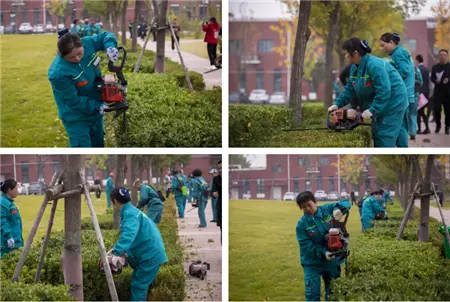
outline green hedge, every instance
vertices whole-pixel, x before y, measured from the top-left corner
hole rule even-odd
[[[38,264],[40,245],[33,245],[21,274],[20,283],[11,284],[9,280],[20,257],[20,250],[4,256],[0,270],[0,281],[2,281],[1,296],[3,301],[20,300],[24,301],[37,300],[55,300],[60,301],[69,300],[66,287],[64,286],[63,273],[60,262],[60,258],[64,242],[64,232],[53,232],[47,250],[46,257],[39,284],[33,284],[34,276]],[[160,301],[175,300],[183,300],[185,283],[183,260],[183,251],[178,239],[175,214],[175,201],[171,198],[165,202],[165,209],[162,221],[158,226],[164,241],[165,247],[169,262],[162,266],[153,284],[152,296],[154,300]],[[84,297],[85,301],[106,301],[110,300],[109,292],[104,274],[98,272],[98,267],[100,256],[95,234],[90,217],[82,220],[82,249]],[[110,249],[117,241],[120,235],[118,230],[111,230],[112,224],[112,211],[108,210],[106,214],[98,216],[102,229],[102,233],[106,249]],[[130,300],[130,284],[133,270],[128,266],[120,275],[113,275],[118,295],[120,300]],[[94,280],[101,280],[101,282],[94,282]]]
[[[177,77],[180,87],[188,87],[186,83],[185,77],[184,70],[180,64],[171,60],[166,58],[165,61],[165,72],[169,74],[173,74]],[[154,73],[155,52],[148,50],[146,50],[139,69],[139,73]],[[139,51],[136,53],[127,52],[127,59],[124,66],[124,73],[132,73],[139,57],[141,48],[139,45]],[[205,83],[203,77],[203,75],[194,71],[189,71],[189,74],[194,90],[199,91],[205,89]],[[105,53],[101,53],[97,54],[102,58],[102,73],[111,73],[108,71],[107,64],[108,60]],[[126,49],[132,49],[130,47]]]
[[[371,132],[369,127],[359,127],[353,131],[345,132],[334,132],[330,130],[314,131],[306,131],[286,132],[281,130],[293,127],[293,110],[286,106],[272,105],[229,105],[229,142],[231,147],[367,147],[372,146],[371,137]],[[303,120],[299,128],[325,127],[326,111],[322,103],[305,103],[303,106]]]
[[[106,122],[107,144],[121,147],[221,147],[221,87],[205,91],[191,92],[179,87],[175,76],[170,74],[125,74],[129,81],[128,98],[130,108],[127,112],[127,127],[125,132],[121,118],[113,120],[112,115],[108,115]]]
[[[376,222],[374,227],[358,237],[357,242],[351,252],[348,262],[348,272],[332,282],[332,300],[363,300],[367,301],[418,300],[424,300],[446,301],[450,300],[449,286],[450,282],[450,261],[443,258],[442,250],[443,242],[442,236],[437,230],[438,222],[430,218],[430,242],[418,242],[416,238],[419,221],[419,213],[417,208],[413,220],[408,221],[402,240],[396,241],[395,237],[403,215],[403,210],[396,204],[395,206],[388,206],[389,220]]]

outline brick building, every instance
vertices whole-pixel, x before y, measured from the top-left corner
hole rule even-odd
[[[59,171],[61,167],[58,159],[58,155],[0,155],[0,181],[11,178],[22,183],[43,182],[47,184],[50,182],[55,171]],[[177,168],[182,168],[186,174],[197,168],[201,169],[205,180],[209,181],[210,177],[208,173],[211,168],[217,168],[217,162],[221,159],[221,155],[192,155],[189,163],[183,167],[177,164]],[[88,181],[93,181],[98,178],[105,182],[111,172],[115,172],[115,168],[111,171],[105,169],[96,169],[96,171],[90,168],[86,168],[85,173]],[[166,168],[162,173],[156,169],[152,170],[153,182],[161,182],[170,169]],[[131,183],[131,159],[128,157],[127,164],[126,183]],[[142,180],[149,180],[149,169],[144,169],[138,177]]]
[[[288,94],[288,68],[284,62],[293,54],[286,54],[282,56],[273,49],[285,43],[286,48],[289,40],[287,36],[281,39],[278,33],[270,28],[281,23],[279,19],[236,19],[230,18],[229,27],[229,93],[236,93],[243,89],[248,96],[253,89],[265,89],[269,95],[280,90]],[[405,31],[402,35],[402,43],[411,53],[414,58],[418,53],[423,54],[426,66],[431,66],[435,61],[433,57],[437,55],[437,50],[433,46],[435,42],[434,34],[436,23],[432,17],[425,19],[414,19],[405,21]],[[313,84],[305,80],[302,85],[304,97],[308,97],[310,92],[315,92],[318,100],[324,100],[324,82],[320,83],[317,87],[317,91],[313,91]]]
[[[49,11],[44,9],[46,3],[52,0],[0,0],[0,26],[7,26],[9,25],[18,27],[21,23],[30,23],[31,25],[52,23],[55,27],[58,24],[63,24],[68,28],[74,19],[84,19],[97,16],[84,9],[84,0],[69,0],[66,17],[59,17],[55,15],[51,15]],[[208,13],[208,3],[215,5],[216,9],[221,13],[221,1],[195,0],[187,2],[182,0],[169,0],[168,7],[168,12],[172,11],[176,15],[185,12],[188,14],[188,18],[192,18],[203,19]],[[134,2],[127,7],[127,12],[126,17],[127,21],[134,22]],[[144,5],[141,9],[140,15],[141,19],[146,19],[145,16],[148,16],[149,9]],[[118,23],[120,24],[121,20],[119,16]],[[102,20],[104,24],[106,20]]]
[[[314,192],[318,190],[324,190],[325,192],[338,191],[344,192],[358,191],[361,195],[366,190],[370,188],[377,189],[375,166],[369,165],[368,157],[362,166],[365,181],[359,185],[347,183],[341,178],[340,183],[338,177],[338,170],[335,165],[338,161],[338,155],[266,155],[266,168],[242,169],[233,169],[229,171],[230,175],[229,188],[231,199],[243,199],[245,194],[247,198],[256,199],[270,199],[281,200],[286,192],[293,192],[298,193],[307,190]]]

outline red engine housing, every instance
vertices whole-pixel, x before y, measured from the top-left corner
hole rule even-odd
[[[329,235],[328,238],[328,249],[331,251],[339,251],[341,248],[342,250],[343,245],[341,241],[341,237],[339,233],[338,235]]]
[[[110,84],[112,85],[105,85],[102,90],[102,100],[106,102],[123,102],[124,100],[124,96],[123,92],[118,85],[114,84]]]

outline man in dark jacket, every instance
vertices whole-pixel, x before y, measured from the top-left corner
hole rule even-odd
[[[424,61],[422,55],[416,55],[416,63],[420,70],[422,76],[423,84],[420,89],[420,93],[424,95],[429,101],[425,106],[418,110],[418,114],[417,119],[418,129],[417,134],[430,134],[429,125],[429,117],[432,109],[432,105],[429,96],[430,91],[429,90],[429,84],[430,80],[429,71],[425,66],[423,62]],[[422,119],[425,125],[425,129],[422,133],[421,128],[421,121]],[[426,108],[427,112],[424,112]]]
[[[449,61],[448,50],[443,49],[439,51],[439,63],[433,66],[431,72],[431,81],[435,84],[434,93],[434,115],[436,124],[436,128],[435,133],[439,133],[441,126],[441,115],[442,107],[444,107],[445,121],[445,132],[448,136],[450,133],[450,65]]]
[[[221,243],[222,241],[222,177],[222,161],[218,161],[218,175],[213,178],[213,183],[212,188],[213,196],[217,198],[216,208],[217,214],[217,226],[219,226],[221,231]]]

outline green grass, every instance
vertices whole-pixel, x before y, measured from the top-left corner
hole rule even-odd
[[[234,301],[239,300],[303,300],[305,296],[304,289],[303,271],[300,262],[299,246],[296,237],[295,229],[298,221],[303,214],[295,202],[289,202],[258,200],[231,200],[230,204],[229,237],[229,275],[232,276],[229,281],[229,299]],[[350,236],[350,250],[361,231],[361,225],[357,207],[352,207],[347,226]]]
[[[206,44],[203,40],[199,40],[195,42],[187,42],[183,43],[182,39],[180,42],[181,51],[191,53],[197,56],[205,59],[209,59],[207,51]]]
[[[0,124],[1,128],[0,136],[1,142],[1,147],[59,147],[68,146],[68,139],[62,123],[58,117],[56,104],[54,100],[50,83],[47,78],[48,69],[56,54],[57,35],[29,35],[25,36],[13,35],[0,35],[1,58],[1,92],[0,96],[1,102],[0,108],[1,114]]]
[[[25,243],[36,218],[44,197],[43,195],[20,195],[15,199],[15,203],[19,209],[22,220],[23,230],[23,237]],[[53,225],[52,232],[60,231],[64,231],[64,200],[59,200],[58,203]],[[40,224],[34,240],[35,241],[41,238],[45,235],[52,206],[52,204],[49,204],[46,209]],[[97,215],[103,214],[107,208],[106,195],[102,192],[101,199],[97,199],[94,194],[91,194],[91,198]],[[84,197],[82,197],[82,218],[91,216]]]

